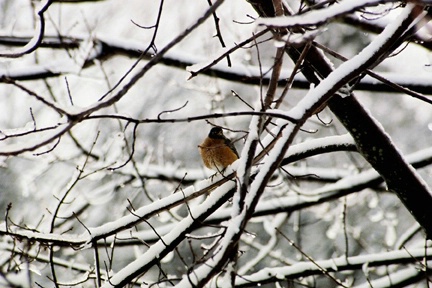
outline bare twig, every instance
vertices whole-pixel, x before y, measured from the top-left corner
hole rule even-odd
[[[290,245],[292,246],[299,252],[307,259],[311,262],[325,275],[332,280],[338,285],[342,287],[346,287],[347,288],[341,281],[337,279],[327,271],[327,269],[321,266],[310,256],[306,253],[294,242],[287,237],[279,228],[275,228],[280,235],[289,242]]]
[[[161,119],[161,116],[164,114],[170,114],[170,113],[179,111],[187,106],[187,105],[189,101],[186,101],[182,106],[174,109],[169,110],[165,110],[161,112],[158,114],[157,119]]]
[[[213,16],[215,24],[216,31],[216,35],[218,38],[220,42],[222,47],[224,48],[226,47],[225,43],[223,39],[222,32],[221,34],[219,23],[220,19],[217,15],[216,12],[213,12]],[[228,53],[226,57],[228,66],[230,67],[232,66],[231,61],[229,54]],[[211,0],[207,0],[208,4],[211,6],[212,6],[212,2]]]
[[[16,81],[12,79],[4,76],[2,80],[6,83],[11,84],[15,86],[30,95],[36,98],[36,99],[57,112],[61,115],[64,115],[69,116],[69,113],[61,108],[55,104],[50,102],[43,97],[39,95],[33,91],[20,84]]]
[[[104,94],[99,100],[100,101],[101,101],[106,97],[112,93],[115,89],[121,85],[121,84],[126,78],[136,67],[141,61],[150,49],[157,50],[155,47],[155,42],[158,31],[159,25],[161,18],[163,9],[162,9],[164,4],[164,0],[160,0],[160,3],[157,17],[154,31],[152,37],[152,38],[146,49],[140,53],[139,57],[123,76],[119,79],[115,85],[105,93]],[[131,86],[142,76],[138,77],[136,76],[133,78],[138,78],[129,86]],[[112,102],[115,103],[116,101]]]
[[[118,166],[110,168],[109,169],[109,170],[114,171],[119,169],[127,165],[132,159],[135,152],[135,146],[137,135],[136,136],[137,132],[138,124],[136,123],[134,123],[133,133],[132,138],[131,151],[130,151],[128,159],[122,164]]]
[[[253,36],[252,36],[236,45],[232,47],[214,59],[212,62],[205,66],[197,70],[191,71],[190,69],[191,76],[187,79],[189,80],[201,73],[205,72],[213,66],[220,62],[223,58],[227,57],[232,53],[240,48],[245,46],[245,45],[250,43],[256,40],[256,39],[270,31],[269,29],[264,29],[258,33],[254,33]]]
[[[237,112],[216,113],[203,115],[184,118],[171,118],[161,119],[155,118],[137,119],[125,116],[112,114],[110,115],[92,115],[84,118],[83,121],[87,120],[96,119],[101,119],[105,118],[118,119],[126,121],[133,123],[143,124],[144,123],[170,123],[185,122],[189,122],[207,119],[211,119],[228,117],[243,116],[266,116],[278,118],[286,120],[292,123],[298,123],[298,119],[296,119],[288,115],[282,113],[274,112],[248,111],[241,111]]]
[[[55,225],[56,220],[61,207],[64,203],[66,199],[69,194],[80,180],[81,180],[81,176],[84,172],[84,168],[85,168],[89,160],[89,156],[87,155],[81,169],[78,169],[78,174],[74,181],[69,185],[63,195],[59,200],[59,202],[54,211],[52,215],[52,217],[50,225],[50,233],[53,233]],[[48,247],[50,247],[50,255],[49,253],[50,260],[50,264],[52,279],[56,287],[58,287],[58,283],[55,269],[54,260],[54,245],[52,244]],[[90,150],[91,151],[96,144],[99,135],[98,133],[94,141]]]

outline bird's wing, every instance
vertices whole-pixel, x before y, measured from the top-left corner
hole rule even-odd
[[[233,143],[227,138],[225,138],[225,143],[236,155],[238,159],[239,157],[239,155]]]

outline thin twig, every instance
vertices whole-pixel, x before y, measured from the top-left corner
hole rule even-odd
[[[3,82],[14,85],[15,86],[30,95],[34,97],[38,100],[40,101],[47,106],[53,109],[61,115],[64,115],[69,116],[69,113],[56,105],[56,104],[50,102],[43,97],[39,95],[33,91],[20,84],[15,80],[12,79],[8,77],[2,77]]]
[[[215,113],[203,115],[184,118],[173,118],[159,119],[155,118],[137,119],[126,116],[113,114],[92,115],[87,117],[83,119],[83,121],[87,120],[96,119],[102,119],[106,118],[117,119],[139,124],[148,123],[168,123],[189,122],[207,119],[211,119],[228,117],[243,116],[266,116],[283,119],[295,124],[299,123],[297,119],[281,113],[274,112],[248,111],[240,111],[238,112]]]
[[[310,46],[310,42],[308,42],[302,51],[300,55],[298,60],[297,60],[293,69],[282,92],[280,97],[276,100],[275,108],[277,108],[280,106],[288,92],[292,85],[294,81],[295,76],[299,70],[309,50]]]
[[[192,74],[191,75],[188,79],[189,80],[201,73],[207,70],[218,63],[219,62],[230,54],[249,43],[254,41],[259,37],[265,34],[271,30],[267,28],[259,32],[253,34],[253,36],[252,36],[229,49],[216,58],[209,64],[195,71],[188,71]]]
[[[165,110],[159,113],[157,117],[157,119],[161,119],[161,116],[164,114],[169,114],[173,112],[177,112],[186,107],[189,101],[187,100],[182,106],[174,109],[169,110]]]
[[[64,78],[66,86],[69,99],[72,106],[74,106],[74,105],[70,89],[69,83],[67,79],[67,77]]]
[[[99,100],[100,101],[101,101],[106,97],[112,93],[126,78],[136,67],[141,61],[150,49],[157,51],[155,47],[155,42],[162,14],[162,10],[164,2],[164,0],[160,0],[160,3],[157,17],[155,27],[155,31],[153,32],[152,39],[151,39],[149,44],[146,49],[143,50],[138,58],[122,77],[118,80],[116,84],[103,95]],[[139,79],[135,79],[137,80],[133,81],[134,83]]]
[[[222,32],[221,34],[219,23],[220,19],[217,15],[215,10],[213,13],[214,23],[215,21],[216,35],[220,42],[222,47],[224,48],[226,47],[225,43],[223,39]],[[231,67],[232,65],[231,61],[230,56],[229,54],[226,55],[227,63],[228,67]],[[209,5],[212,6],[212,4],[211,0],[207,0]]]
[[[296,245],[296,243],[289,239],[279,228],[275,228],[276,230],[282,237],[288,241],[291,246],[292,246],[299,252],[307,259],[311,262],[325,275],[335,282],[336,284],[341,286],[347,288],[345,285],[333,276],[323,267],[318,264],[313,258],[303,251],[300,247]]]
[[[122,164],[118,166],[111,168],[109,168],[109,170],[114,171],[119,169],[127,165],[132,159],[135,152],[135,146],[137,135],[136,137],[138,125],[137,123],[133,123],[136,125],[134,125],[132,138],[131,151],[130,151],[128,159]]]

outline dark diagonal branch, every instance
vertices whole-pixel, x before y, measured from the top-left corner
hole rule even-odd
[[[407,208],[425,230],[428,236],[432,238],[432,222],[428,219],[432,219],[432,197],[426,184],[405,160],[386,133],[376,121],[364,108],[352,94],[348,97],[334,96],[327,102],[330,108],[353,137],[361,154],[381,175],[385,180],[389,189],[394,190]],[[333,70],[328,61],[315,47],[311,47],[307,56],[305,65],[302,72],[311,83],[318,85],[321,80],[316,76],[327,77]],[[401,24],[397,32],[392,35],[386,45],[377,48],[381,50],[380,60],[382,61],[385,55],[389,55],[404,40],[403,36],[416,19],[417,6]],[[295,62],[299,56],[302,47],[291,47],[286,51]],[[253,1],[253,5],[260,14],[264,13],[261,7],[267,4],[262,1]],[[369,61],[372,67],[377,63]],[[269,7],[265,10],[268,12]]]

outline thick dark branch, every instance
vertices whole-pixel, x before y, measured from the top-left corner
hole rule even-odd
[[[333,96],[329,101],[328,105],[333,112],[353,137],[357,144],[359,151],[364,157],[381,175],[385,180],[389,189],[394,190],[407,208],[425,230],[429,238],[432,237],[432,208],[432,197],[424,183],[410,166],[406,162],[387,134],[383,131],[381,127],[371,116],[357,100],[353,94],[348,97]],[[307,56],[305,65],[302,72],[310,82],[318,85],[320,81],[317,74],[324,78],[326,77],[333,71],[328,62],[315,47],[311,47]],[[399,35],[393,35],[388,43],[388,47],[382,47],[379,49],[387,49],[387,55],[397,48],[398,44],[402,43],[404,39],[402,36],[411,24],[414,19],[407,19],[399,29]],[[302,47],[292,47],[286,51],[295,62],[299,56]],[[254,6],[261,15],[264,15],[264,11],[261,11],[261,6],[266,5],[265,1],[253,1],[260,4]],[[374,65],[377,63],[373,63],[369,65]]]

